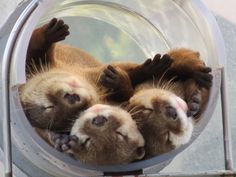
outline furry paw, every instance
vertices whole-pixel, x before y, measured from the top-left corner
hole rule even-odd
[[[118,72],[113,66],[109,65],[108,65],[101,76],[100,80],[103,86],[104,86],[109,89],[110,87],[110,89],[114,89],[118,88],[122,84],[121,81],[122,81],[121,77]]]
[[[154,60],[148,59],[142,64],[140,70],[141,68],[141,72],[143,72],[145,74],[158,75],[165,72],[170,66],[172,62],[172,60],[170,56],[166,54],[161,57],[161,55],[160,54],[156,54],[154,58],[152,59]]]
[[[212,82],[213,76],[209,73],[211,72],[211,68],[209,67],[204,67],[202,68],[198,71],[193,72],[193,78],[199,85],[199,86],[207,88],[210,88],[212,86]]]
[[[187,116],[190,117],[194,116],[199,112],[201,104],[201,96],[200,92],[198,92],[194,94],[187,102],[188,107]]]
[[[44,33],[46,42],[50,44],[52,44],[52,43],[60,41],[65,39],[66,36],[69,35],[69,30],[68,32],[69,26],[66,24],[64,24],[64,21],[60,19],[61,20],[59,20],[55,18],[53,18],[49,23],[45,25]]]
[[[74,135],[73,136],[66,134],[53,134],[52,136],[52,140],[54,144],[54,148],[62,152],[68,151],[69,150],[74,147],[75,147],[78,142],[78,138]]]

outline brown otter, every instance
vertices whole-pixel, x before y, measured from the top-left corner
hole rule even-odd
[[[144,148],[144,140],[136,125],[135,121],[132,119],[130,114],[119,107],[107,105],[98,104],[91,107],[80,114],[72,127],[70,135],[49,133],[42,130],[37,129],[38,132],[52,145],[57,149],[73,156],[74,158],[79,160],[84,163],[99,165],[103,165],[124,164],[131,162],[135,160],[142,159],[145,153]]]
[[[136,78],[137,74],[148,69],[152,72],[156,73],[161,72],[170,65],[170,60],[167,56],[160,61],[160,57],[150,62],[146,62],[143,64],[130,64],[129,66],[122,64],[106,65],[102,64],[93,57],[77,48],[61,44],[55,44],[53,43],[63,39],[69,34],[68,27],[62,20],[52,19],[49,23],[35,30],[32,35],[27,53],[27,67],[28,81],[20,90],[21,101],[27,116],[33,125],[40,128],[49,128],[56,131],[67,131],[74,119],[75,119],[74,115],[83,110],[96,103],[102,103],[107,99],[111,99],[116,98],[111,95],[119,95],[115,100],[128,100],[133,92],[133,82],[137,83]],[[113,92],[110,94],[104,93],[109,90],[108,86],[115,80],[126,84],[121,87],[115,87],[113,83]]]
[[[194,125],[199,119],[201,114],[204,109],[209,97],[209,88],[211,85],[212,76],[207,72],[210,72],[210,68],[206,67],[203,62],[199,58],[199,53],[186,49],[172,50],[169,54],[173,59],[171,69],[173,69],[170,74],[186,71],[194,79],[186,79],[186,76],[177,80],[174,80],[167,82],[161,79],[153,80],[143,83],[136,87],[134,96],[130,98],[127,108],[137,122],[146,142],[145,148],[146,152],[146,158],[147,158],[164,153],[178,147],[183,144],[187,143],[191,137]],[[208,88],[199,85],[199,81]],[[200,76],[195,79],[195,74]],[[167,76],[170,76],[167,70]]]

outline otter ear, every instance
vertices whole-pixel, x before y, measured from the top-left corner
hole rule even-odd
[[[12,89],[15,90],[21,91],[22,90],[24,85],[25,85],[25,83],[23,84],[18,84],[13,86]]]
[[[136,155],[137,155],[136,159],[140,159],[139,160],[143,158],[145,155],[145,151],[144,147],[138,147],[136,151]]]

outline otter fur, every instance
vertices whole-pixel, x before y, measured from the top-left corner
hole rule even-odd
[[[27,67],[26,71],[28,80],[20,89],[20,95],[22,104],[28,118],[33,126],[46,129],[47,128],[57,131],[67,131],[70,127],[77,114],[81,111],[86,109],[94,104],[107,102],[105,100],[120,101],[128,100],[133,93],[134,82],[136,84],[143,81],[136,77],[147,70],[155,73],[162,72],[170,65],[170,60],[167,56],[161,60],[159,58],[151,62],[140,64],[131,63],[106,65],[102,64],[92,56],[81,50],[68,45],[56,43],[55,42],[62,40],[69,34],[68,27],[62,20],[52,19],[49,23],[35,30],[30,40],[29,47],[27,53]],[[124,83],[122,86],[116,85],[116,81]]]
[[[181,77],[177,79],[173,78],[169,82],[160,78],[151,80],[143,83],[137,86],[134,94],[126,104],[126,108],[131,114],[134,119],[137,122],[146,142],[145,148],[146,154],[145,158],[148,158],[165,153],[189,142],[195,125],[200,118],[201,114],[204,110],[209,97],[209,91],[211,84],[212,76],[209,74],[210,70],[200,59],[198,53],[188,49],[179,49],[175,50],[172,50],[169,54],[173,60],[171,68],[172,69],[171,73],[167,73],[162,77],[170,77],[170,75],[174,73]],[[188,79],[183,75],[180,74],[186,72],[190,78]]]
[[[97,104],[80,113],[73,126],[70,135],[62,135],[54,134],[51,132],[46,132],[42,130],[37,130],[49,143],[57,149],[72,156],[74,158],[81,161],[83,163],[97,165],[103,165],[126,164],[135,160],[143,159],[145,153],[144,148],[144,141],[143,137],[139,131],[137,126],[135,122],[129,113],[119,107],[107,105]]]

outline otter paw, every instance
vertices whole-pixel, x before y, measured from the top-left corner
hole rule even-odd
[[[117,88],[122,84],[121,81],[122,80],[118,72],[113,66],[109,65],[108,65],[101,76],[100,81],[104,87],[108,88],[113,89]]]
[[[52,140],[54,144],[54,148],[62,152],[68,151],[69,150],[76,146],[77,142],[78,144],[78,140],[77,136],[73,135],[73,136],[66,134],[56,134],[52,135]]]
[[[205,67],[201,68],[199,71],[195,71],[193,74],[193,78],[199,85],[199,86],[207,88],[210,88],[212,85],[212,81],[213,77],[211,73],[210,75],[211,69],[210,67]]]
[[[60,41],[65,39],[66,36],[69,35],[69,27],[68,25],[64,23],[64,21],[60,19],[61,20],[59,20],[55,18],[53,18],[49,23],[45,25],[44,34],[45,35],[45,39],[47,42],[48,43],[52,44],[52,43]]]
[[[200,92],[198,92],[192,96],[187,102],[188,107],[187,116],[190,117],[194,116],[199,112],[201,103],[201,96]]]
[[[161,57],[161,55],[160,54],[156,54],[154,58],[152,59],[154,60],[148,59],[142,64],[140,70],[141,68],[141,72],[143,72],[145,74],[157,75],[161,73],[164,73],[170,66],[173,60],[172,60],[170,56],[166,54]]]

